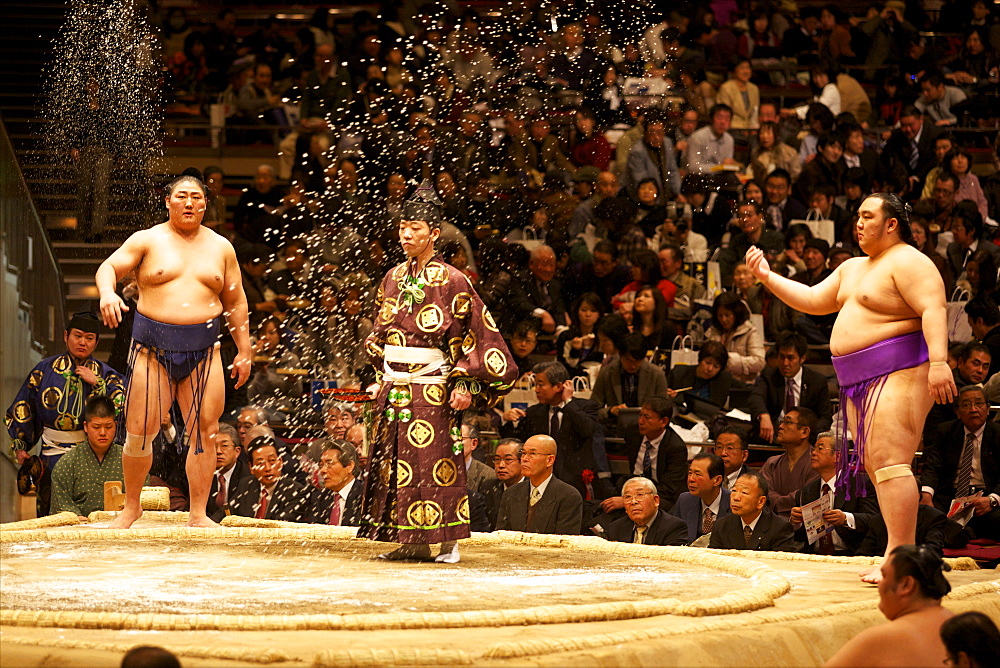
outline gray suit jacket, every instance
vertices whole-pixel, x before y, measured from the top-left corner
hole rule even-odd
[[[616,406],[623,403],[621,377],[622,368],[620,359],[616,359],[600,371],[592,392],[591,399],[601,405],[601,413],[602,417],[606,416],[608,407]],[[662,369],[644,360],[639,369],[638,389],[639,407],[647,400],[656,397],[667,397],[667,384],[665,375]]]
[[[467,487],[480,493],[485,495],[487,490],[497,481],[497,477],[493,469],[487,465],[475,459],[472,459],[467,474]]]
[[[572,486],[560,480],[553,475],[536,507],[531,524],[527,524],[528,502],[530,491],[530,483],[527,478],[505,490],[501,502],[497,522],[497,530],[509,530],[533,533],[579,535],[581,530],[583,501],[579,492]]]

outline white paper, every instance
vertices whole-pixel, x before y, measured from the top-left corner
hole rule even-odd
[[[750,422],[752,417],[747,413],[738,409],[732,409],[726,414],[726,418],[727,417],[743,421]]]
[[[805,527],[809,544],[815,543],[822,535],[830,533],[834,530],[834,526],[825,522],[822,517],[823,513],[827,510],[832,509],[832,496],[829,494],[824,494],[818,499],[801,507],[803,520],[803,526]]]

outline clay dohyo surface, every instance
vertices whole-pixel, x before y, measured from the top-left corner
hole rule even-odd
[[[632,557],[626,560],[608,555],[520,545],[500,545],[464,550],[463,560],[455,566],[418,563],[372,562],[386,546],[359,540],[332,540],[321,543],[291,540],[257,541],[223,540],[193,543],[155,539],[139,541],[53,541],[3,544],[0,548],[0,609],[134,613],[299,614],[397,612],[446,612],[518,608],[546,604],[577,604],[669,598],[683,601],[720,596],[746,586],[746,579],[702,566]]]
[[[180,513],[148,513],[134,530],[114,531],[93,523],[60,528],[58,518],[25,525],[0,525],[2,567],[11,558],[20,562],[12,576],[5,571],[0,594],[0,649],[4,665],[118,666],[124,651],[138,644],[162,645],[180,655],[184,666],[510,666],[818,666],[854,634],[886,620],[877,609],[877,590],[857,581],[862,560],[767,553],[729,553],[691,548],[661,548],[604,542],[594,539],[509,533],[476,535],[462,544],[462,564],[385,564],[369,559],[386,546],[353,539],[349,529],[228,518],[224,530],[184,529]],[[947,574],[955,589],[943,604],[954,611],[981,610],[1000,622],[1000,582],[996,571],[956,570]],[[86,568],[107,573],[120,590],[89,591],[89,609],[67,601],[67,612],[32,612],[28,608],[44,589],[71,581],[69,573]],[[127,614],[128,606],[148,600],[149,582],[182,594],[183,601],[166,601],[167,606],[206,600],[207,611],[199,614]],[[305,596],[327,614],[308,614],[297,604],[271,615],[291,582],[307,582]],[[246,599],[226,603],[234,613],[214,612],[210,585],[247,587]],[[34,582],[34,594],[7,594],[7,582],[32,583],[24,568],[50,579]],[[148,566],[144,561],[150,549],[169,566]],[[337,598],[322,603],[311,590],[312,585]],[[216,575],[222,563],[234,566],[229,581]],[[389,593],[387,605],[378,605],[376,592]],[[8,607],[8,597],[17,595],[19,610]],[[62,565],[44,564],[46,552]],[[49,606],[60,593],[47,590]],[[155,582],[175,578],[184,584]]]

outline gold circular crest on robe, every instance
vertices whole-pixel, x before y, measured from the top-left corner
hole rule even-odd
[[[476,349],[477,339],[475,332],[470,330],[465,337],[462,343],[462,350],[465,355],[469,355]]]
[[[485,326],[488,330],[495,332],[499,332],[498,328],[492,315],[488,309],[484,306],[482,313],[482,319]]]
[[[101,372],[100,364],[95,360],[88,360],[85,365],[88,368],[96,375],[100,378],[100,370]]]
[[[436,462],[432,470],[432,475],[434,482],[440,486],[446,487],[454,484],[457,478],[457,470],[453,460],[446,458],[442,458]]]
[[[436,384],[430,384],[428,385],[423,385],[423,395],[428,404],[435,406],[439,406],[443,405],[445,398],[445,391],[444,386]]]
[[[407,271],[407,263],[403,263],[395,267],[392,271],[392,278],[395,280],[400,280],[406,275]]]
[[[426,285],[433,287],[439,287],[447,284],[449,279],[449,272],[446,266],[439,262],[432,262],[428,264],[423,273]]]
[[[458,502],[456,506],[456,515],[461,522],[469,522],[470,520],[469,500],[468,495],[464,495]]]
[[[14,404],[13,411],[14,419],[19,422],[25,422],[29,420],[31,415],[31,411],[29,403],[26,401],[21,401]]]
[[[486,353],[484,358],[487,368],[491,374],[497,377],[502,377],[506,372],[508,364],[506,355],[496,348],[490,348]]]
[[[451,355],[452,360],[457,360],[461,355],[462,337],[452,337],[448,342],[449,348]]]
[[[399,460],[397,464],[397,487],[405,487],[409,485],[413,477],[412,467],[405,461]]]
[[[392,297],[387,297],[383,303],[379,313],[379,319],[382,324],[390,324],[394,319],[397,308],[397,300]]]
[[[428,446],[434,439],[435,435],[435,431],[432,425],[428,422],[424,420],[415,420],[409,427],[407,431],[407,437],[410,444],[417,448],[422,448]]]
[[[472,295],[466,291],[458,294],[453,298],[451,306],[452,313],[457,317],[461,317],[466,315],[470,312],[472,305]]]
[[[428,528],[438,526],[442,519],[443,515],[441,507],[437,502],[426,500],[414,501],[407,510],[407,518],[411,526]]]
[[[396,328],[392,328],[386,331],[386,343],[390,345],[399,346],[405,346],[406,342],[405,333],[401,330]]]
[[[76,429],[76,419],[71,415],[67,413],[63,413],[58,416],[54,422],[56,428],[63,431],[72,431]]]
[[[416,317],[416,324],[421,331],[427,333],[431,333],[440,329],[444,321],[444,316],[442,308],[435,304],[426,304],[418,313]]]
[[[43,377],[43,372],[37,369],[32,371],[29,375],[28,382],[28,386],[32,388],[37,388],[41,386],[41,382]]]
[[[379,478],[383,486],[388,486],[391,480],[392,466],[391,460],[383,459],[379,465]]]
[[[43,406],[48,409],[55,409],[58,405],[62,397],[62,389],[54,387],[49,387],[42,392],[41,397],[41,401]]]
[[[70,361],[67,356],[59,356],[53,361],[52,365],[52,369],[57,373],[63,374],[67,372],[72,366]]]

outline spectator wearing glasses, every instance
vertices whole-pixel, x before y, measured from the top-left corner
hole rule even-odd
[[[801,406],[795,406],[780,420],[775,442],[784,448],[785,453],[770,457],[762,467],[761,474],[767,482],[770,490],[767,496],[772,510],[783,518],[788,519],[798,497],[799,491],[808,483],[816,479],[818,475],[811,466],[810,451],[816,440],[817,430],[817,415],[809,409]]]
[[[530,437],[525,443],[521,455],[521,469],[525,479],[505,490],[501,501],[496,529],[537,533],[578,535],[581,529],[583,500],[579,492],[572,486],[561,481],[552,474],[557,456],[557,444],[552,437],[541,434]]]
[[[722,485],[724,489],[731,489],[740,475],[751,470],[747,464],[749,454],[747,433],[743,429],[736,427],[725,427],[715,436],[714,454],[723,460],[725,473],[723,477]]]
[[[665,545],[680,546],[686,544],[688,531],[686,523],[679,518],[669,515],[660,508],[660,499],[653,481],[643,477],[634,477],[624,483],[621,496],[627,516],[611,522],[604,537],[611,541],[650,545]]]

